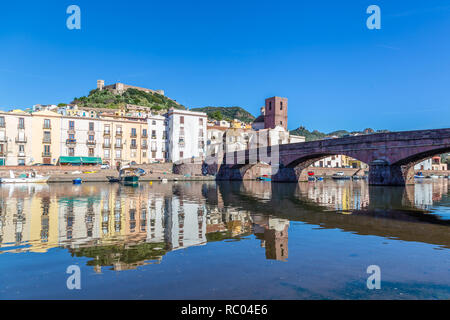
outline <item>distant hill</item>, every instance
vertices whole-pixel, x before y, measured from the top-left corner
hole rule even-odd
[[[234,119],[237,119],[243,122],[247,123],[251,123],[256,118],[250,113],[242,108],[237,106],[229,107],[222,107],[206,106],[208,107],[196,108],[192,108],[191,111],[205,112],[208,116],[208,118],[218,120],[225,120],[230,121]]]
[[[325,139],[323,138],[335,136],[339,137],[343,137],[350,134],[368,134],[377,133],[390,132],[387,130],[379,130],[375,131],[374,129],[368,128],[362,131],[354,131],[350,132],[346,130],[339,130],[328,133],[319,132],[318,130],[310,131],[301,125],[300,127],[289,132],[293,135],[298,135],[306,137],[306,141],[311,141]]]
[[[73,104],[76,104],[81,107],[102,108],[109,108],[116,109],[123,105],[128,104],[138,105],[148,107],[156,111],[167,110],[173,107],[177,109],[185,109],[184,106],[165,96],[156,93],[146,92],[131,88],[128,88],[122,95],[114,93],[108,90],[99,90],[97,89],[90,91],[89,95],[77,98],[72,101]]]

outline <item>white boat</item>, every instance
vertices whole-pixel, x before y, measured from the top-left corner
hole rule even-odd
[[[10,172],[10,177],[8,178],[0,178],[0,182],[1,184],[6,183],[47,183],[47,182],[50,177],[51,176],[45,176],[39,175],[33,170],[29,173],[22,175],[18,177],[15,177],[14,173],[11,169]]]

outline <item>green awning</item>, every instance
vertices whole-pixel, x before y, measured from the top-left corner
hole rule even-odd
[[[81,163],[81,157],[75,157],[65,156],[61,156],[59,160],[59,163],[62,164],[70,163],[79,164]]]
[[[82,163],[91,164],[102,164],[102,161],[100,157],[81,157],[81,159]]]
[[[62,164],[101,164],[102,162],[101,158],[99,157],[75,157],[65,156],[61,156],[59,160],[59,163]]]

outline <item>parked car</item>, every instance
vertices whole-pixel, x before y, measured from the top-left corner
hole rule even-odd
[[[110,165],[108,164],[102,164],[100,168],[103,169],[110,169]]]

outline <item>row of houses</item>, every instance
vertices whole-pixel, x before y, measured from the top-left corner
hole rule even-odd
[[[43,108],[38,111],[28,112],[21,110],[14,110],[10,112],[0,112],[0,165],[67,164],[88,164],[107,163],[111,165],[121,165],[129,163],[145,164],[155,162],[177,161],[183,159],[195,157],[204,157],[206,150],[206,129],[207,117],[205,113],[171,109],[165,115],[154,115],[148,112],[145,117],[116,115],[93,116],[89,111],[84,116],[50,110]]]

